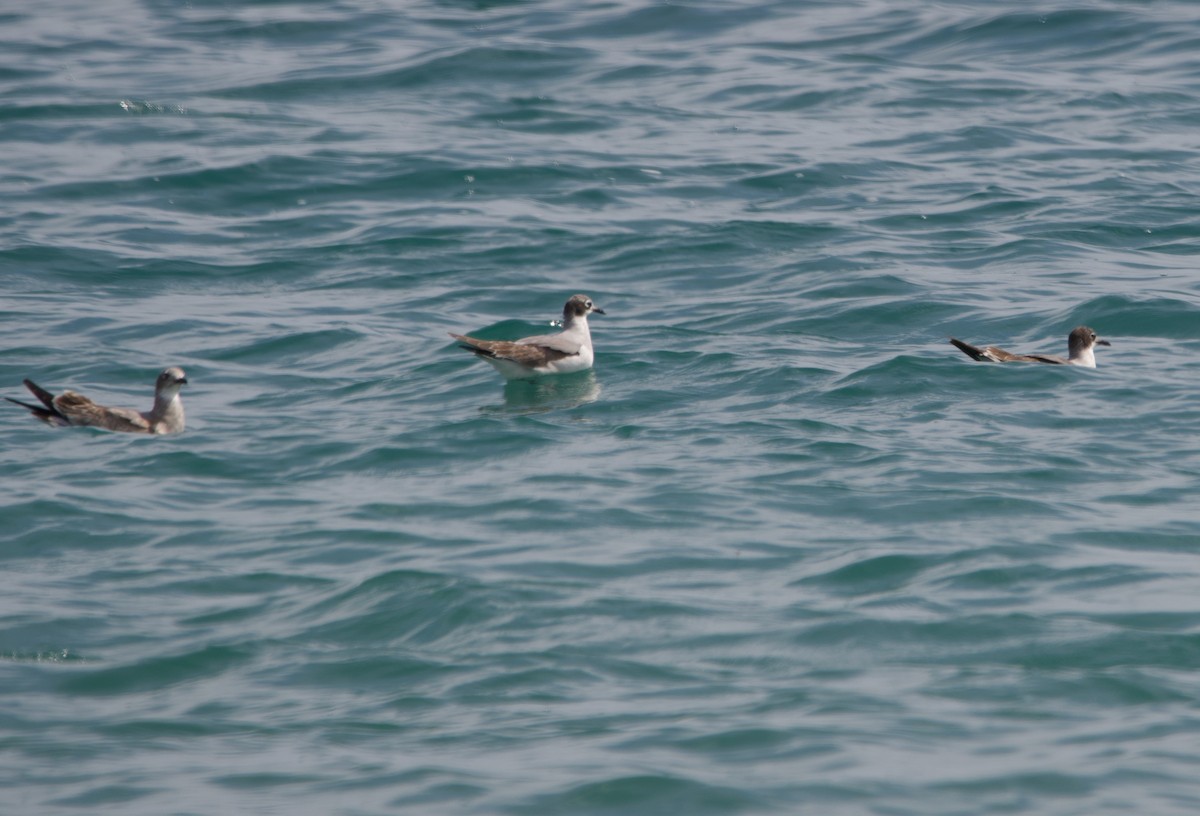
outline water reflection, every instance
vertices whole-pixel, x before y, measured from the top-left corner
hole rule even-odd
[[[602,391],[593,369],[575,374],[543,377],[535,380],[514,380],[506,382],[504,389],[504,405],[483,410],[523,413],[534,413],[573,408],[596,400]]]

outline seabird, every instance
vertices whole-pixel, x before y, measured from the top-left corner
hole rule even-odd
[[[178,367],[168,367],[161,372],[156,381],[154,406],[150,411],[140,412],[133,409],[108,407],[97,404],[88,398],[69,390],[55,396],[27,378],[23,383],[43,405],[39,406],[5,397],[9,401],[27,409],[37,418],[53,426],[91,426],[119,432],[166,434],[183,432],[185,423],[184,409],[179,394],[181,386],[188,383],[184,371]]]
[[[595,306],[590,297],[577,293],[567,301],[563,310],[562,330],[559,334],[532,336],[515,341],[501,341],[485,340],[449,333],[461,343],[461,348],[471,351],[492,365],[507,379],[528,379],[546,375],[572,373],[592,368],[594,353],[587,318],[591,313],[606,314],[603,310]]]
[[[1094,330],[1086,326],[1079,326],[1070,332],[1068,339],[1069,356],[1065,359],[1056,355],[1040,354],[1015,354],[993,346],[980,348],[951,337],[950,342],[976,361],[995,362],[1033,362],[1060,365],[1072,365],[1091,368],[1096,368],[1094,347],[1098,345],[1111,346],[1111,342],[1099,338]]]

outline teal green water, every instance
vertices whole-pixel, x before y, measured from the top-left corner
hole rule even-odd
[[[14,405],[0,412],[4,590],[0,598],[0,810],[6,813],[243,814],[1194,814],[1200,806],[1200,592],[1200,273],[1200,8],[1178,0],[1142,3],[604,2],[67,2],[0,11],[0,394],[23,399],[22,379],[146,408],[156,372],[170,363],[186,367],[188,430],[176,438],[145,438],[40,426]],[[512,338],[543,331],[575,291],[597,300],[595,370],[549,382],[507,384],[447,338],[449,330]],[[946,338],[1063,354],[1068,330],[1084,322],[1110,341],[1095,370],[973,364]]]

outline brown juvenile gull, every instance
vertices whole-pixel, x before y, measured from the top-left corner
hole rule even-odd
[[[41,401],[42,407],[9,398],[4,398],[29,410],[37,418],[53,426],[87,426],[122,432],[154,434],[167,434],[183,432],[185,424],[184,410],[179,394],[181,386],[188,383],[184,371],[178,367],[168,367],[161,372],[156,381],[154,406],[150,411],[140,412],[133,409],[108,407],[97,404],[88,398],[68,390],[56,397],[27,378],[23,384]]]
[[[1080,326],[1071,331],[1068,338],[1069,357],[1065,359],[1056,355],[1038,354],[1015,354],[993,346],[980,348],[950,337],[950,342],[976,361],[995,362],[1032,362],[1061,365],[1072,365],[1091,368],[1096,368],[1094,347],[1098,345],[1111,346],[1111,342],[1099,338],[1094,330],[1086,326]]]
[[[562,331],[558,334],[533,336],[514,341],[497,341],[476,339],[468,336],[449,333],[462,344],[461,348],[471,351],[492,365],[507,379],[528,379],[545,375],[573,373],[591,368],[595,359],[587,318],[590,313],[606,314],[587,295],[575,294],[567,301],[563,310]]]

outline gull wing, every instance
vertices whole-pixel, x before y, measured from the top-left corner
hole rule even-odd
[[[114,431],[152,433],[150,422],[142,415],[134,410],[101,406],[84,396],[71,391],[66,391],[53,400],[55,409],[72,425],[96,427]]]
[[[582,348],[582,342],[577,339],[572,339],[560,334],[546,335],[533,336],[521,339],[515,342],[525,345],[533,345],[558,352],[565,356],[571,356],[579,353]]]
[[[453,337],[461,343],[461,347],[484,357],[507,360],[532,368],[536,368],[579,353],[580,343],[553,343],[559,339],[557,336],[532,337],[517,342],[505,341],[489,341],[451,333]]]
[[[1047,364],[1066,364],[1066,360],[1053,355],[1028,354],[1015,354],[994,346],[980,348],[951,337],[950,342],[966,354],[977,361],[994,362],[1002,363],[1007,362],[1035,362]]]
[[[1060,357],[1054,355],[1034,354],[1022,354],[1012,353],[996,347],[989,346],[984,349],[986,358],[996,362],[1033,362],[1058,365],[1068,362]]]
[[[1064,365],[1069,362],[1065,359],[1056,355],[1040,354],[1032,354],[1030,355],[1014,355],[1014,358],[1024,361],[1034,362],[1057,365]]]

